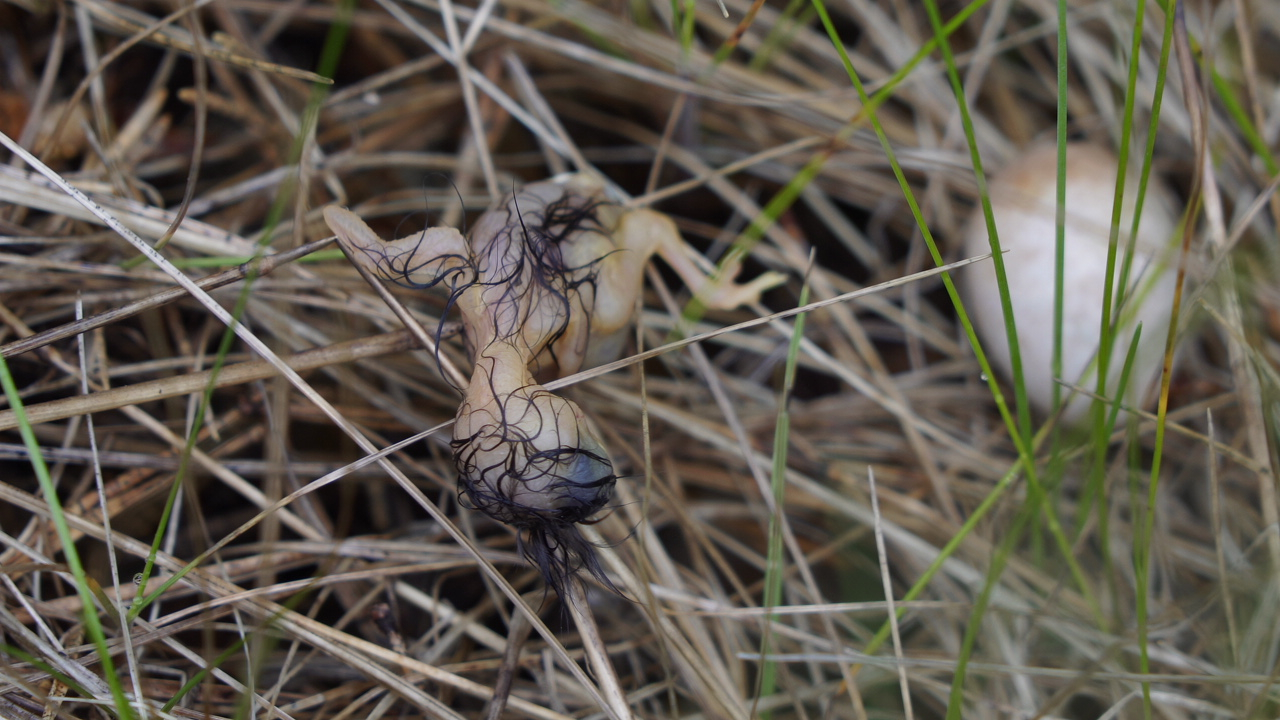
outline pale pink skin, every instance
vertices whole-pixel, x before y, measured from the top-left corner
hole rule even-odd
[[[575,403],[546,391],[533,377],[561,377],[615,358],[642,291],[644,266],[653,254],[660,254],[709,308],[730,308],[757,301],[761,292],[782,282],[785,276],[769,272],[744,285],[735,284],[736,266],[713,280],[699,270],[670,217],[645,209],[627,210],[606,198],[603,184],[589,175],[577,174],[531,184],[485,213],[472,230],[469,244],[455,228],[437,227],[385,244],[357,215],[336,206],[325,208],[324,217],[353,260],[381,276],[424,287],[440,281],[451,289],[461,289],[457,301],[475,365],[454,429],[455,458],[474,504],[500,520],[519,525],[538,521],[577,522],[606,502],[613,479],[606,452]],[[544,285],[532,264],[527,229],[537,226],[558,202],[571,209],[591,206],[595,214],[583,227],[570,226],[554,244],[552,262],[569,271],[560,274],[574,289],[568,293]]]
[[[1052,372],[1055,242],[1056,148],[1052,142],[1033,147],[995,176],[990,185],[992,208],[1004,256],[1029,399],[1041,413],[1051,410],[1054,379]],[[1096,365],[1110,223],[1118,161],[1107,148],[1076,142],[1068,146],[1064,283],[1063,359],[1062,380],[1094,390]],[[1125,402],[1138,405],[1161,365],[1175,287],[1176,216],[1171,195],[1157,177],[1152,177],[1143,209],[1123,319],[1108,373],[1108,394],[1114,394],[1134,329],[1142,322],[1142,334]],[[965,304],[991,363],[1008,378],[1012,372],[1009,349],[992,262],[983,262],[966,269],[961,286]],[[990,252],[985,224],[981,212],[976,210],[965,233],[965,252],[972,256]],[[1137,189],[1136,177],[1126,181],[1125,206],[1120,226],[1117,277],[1130,226]],[[1067,406],[1061,418],[1070,425],[1083,421],[1091,399],[1078,394]]]

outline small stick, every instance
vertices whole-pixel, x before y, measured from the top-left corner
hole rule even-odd
[[[587,603],[585,590],[581,581],[578,577],[572,575],[564,585],[568,597],[562,598],[562,602],[566,603],[579,630],[589,665],[598,682],[601,693],[609,704],[610,708],[602,708],[619,720],[628,720],[632,717],[627,699],[612,664],[609,660],[607,650]]]
[[[499,720],[506,706],[518,667],[520,653],[531,631],[532,627],[524,613],[517,608],[512,614],[508,632],[508,636],[502,664],[493,689],[493,695],[488,704],[485,714],[486,720]]]

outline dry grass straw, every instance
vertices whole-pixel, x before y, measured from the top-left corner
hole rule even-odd
[[[1183,194],[1202,189],[1190,277],[1154,508],[1145,501],[1158,424],[1149,416],[1113,437],[1104,457],[1105,517],[1081,495],[1093,451],[1067,442],[1041,446],[1042,474],[1089,592],[1075,582],[1037,515],[997,576],[987,574],[1019,513],[1031,512],[1012,447],[888,162],[812,3],[678,3],[378,1],[359,5],[229,0],[186,6],[27,2],[0,5],[0,128],[149,244],[165,238],[163,269],[10,151],[0,178],[0,341],[62,508],[43,499],[13,411],[0,416],[0,714],[10,718],[124,716],[352,718],[497,716],[493,688],[509,688],[505,717],[623,717],[1275,717],[1280,626],[1280,540],[1274,484],[1280,433],[1280,266],[1274,152],[1280,145],[1280,9],[1266,0],[1187,4],[1190,65],[1172,71],[1155,142],[1154,167]],[[790,271],[796,280],[748,310],[682,320],[680,291],[655,270],[628,356],[748,319],[760,322],[582,375],[566,391],[591,415],[623,475],[611,513],[586,530],[623,598],[588,586],[577,614],[598,624],[603,653],[585,643],[516,552],[514,531],[458,507],[446,440],[459,395],[390,309],[334,249],[285,254],[327,236],[317,209],[346,203],[390,238],[435,222],[465,223],[515,184],[590,165],[626,194],[669,213],[713,259],[755,221],[760,231],[749,268]],[[934,37],[922,2],[854,0],[825,7],[868,91],[892,90],[876,115],[934,235],[950,249],[978,197],[967,146],[940,54],[889,82]],[[984,162],[994,169],[1055,127],[1056,4],[1042,0],[992,0],[950,36]],[[1121,134],[1133,4],[1069,2],[1070,133],[1112,145]],[[805,275],[816,302],[866,289],[811,313],[799,344],[785,468],[772,469],[771,449],[792,322],[770,313],[795,307]],[[1165,22],[1161,8],[1147,8],[1134,123],[1140,159]],[[467,357],[439,298],[397,289],[392,292],[442,343],[441,359],[465,370]],[[113,698],[82,610],[89,596],[129,706]],[[312,94],[327,34],[350,23],[329,94]],[[761,210],[816,157],[816,173],[774,223]],[[972,652],[961,649],[974,603],[988,581],[991,596]],[[85,567],[81,594],[55,527],[61,520]],[[782,533],[783,574],[769,571],[769,527]],[[1149,582],[1134,567],[1150,509]],[[238,338],[219,353],[228,313],[239,312]],[[155,560],[144,603],[132,578]],[[894,607],[893,643],[872,642]],[[764,607],[767,586],[780,580],[780,606]],[[239,265],[269,247],[268,266]]]

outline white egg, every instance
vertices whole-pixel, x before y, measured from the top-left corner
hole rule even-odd
[[[990,183],[990,199],[1005,262],[1028,395],[1033,407],[1044,413],[1051,411],[1054,376],[1052,371],[1055,283],[1056,148],[1052,143],[1033,146],[996,175]],[[1094,390],[1109,237],[1118,161],[1109,150],[1090,144],[1077,143],[1068,145],[1066,202],[1062,381]],[[1142,325],[1142,334],[1125,398],[1127,404],[1141,403],[1161,366],[1175,288],[1177,215],[1171,193],[1154,175],[1149,181],[1120,328],[1108,372],[1107,396],[1115,395],[1127,350],[1139,321]],[[994,268],[990,261],[968,267],[962,278],[962,295],[979,337],[994,367],[1011,378],[1011,360]],[[1138,186],[1137,168],[1127,178],[1120,228],[1116,270],[1116,283],[1131,225]],[[988,236],[981,210],[976,208],[965,230],[965,252],[970,256],[989,252]],[[1086,416],[1091,399],[1077,393],[1063,413],[1063,421],[1075,425]],[[1071,393],[1063,387],[1063,399]]]

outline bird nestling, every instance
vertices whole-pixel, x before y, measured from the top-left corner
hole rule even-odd
[[[323,215],[354,263],[400,285],[417,288],[443,286],[459,309],[474,368],[453,428],[452,446],[460,491],[474,508],[521,531],[521,550],[560,596],[573,573],[582,568],[609,585],[592,548],[574,525],[591,517],[610,500],[616,479],[607,451],[591,429],[580,406],[543,388],[539,383],[617,358],[642,288],[644,267],[653,253],[661,256],[708,308],[728,309],[759,300],[760,293],[786,280],[780,273],[768,272],[745,284],[735,284],[736,264],[714,279],[699,270],[671,218],[653,210],[625,208],[607,198],[603,182],[589,174],[570,174],[531,184],[484,213],[472,229],[469,242],[454,228],[438,227],[385,243],[356,215],[343,207],[327,206]]]

